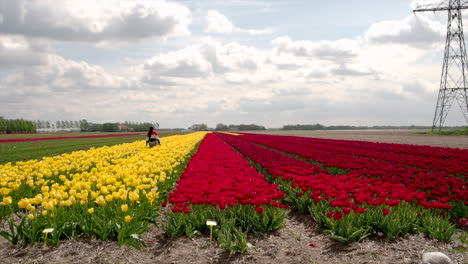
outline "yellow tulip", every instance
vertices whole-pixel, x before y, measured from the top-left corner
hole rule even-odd
[[[102,206],[106,204],[106,201],[102,195],[101,195],[97,197],[95,201],[96,203]]]
[[[34,215],[32,214],[28,214],[27,218],[28,217],[31,221],[32,220],[34,219]]]
[[[117,199],[124,201],[140,202],[141,195],[145,195],[151,204],[158,196],[156,187],[158,183],[167,180],[174,168],[178,166],[207,133],[201,132],[185,135],[170,136],[163,139],[164,144],[156,149],[145,148],[141,141],[112,146],[113,147],[92,148],[86,151],[78,151],[53,157],[45,157],[40,160],[30,160],[23,162],[0,164],[0,204],[9,205],[13,203],[13,199],[8,195],[22,186],[34,185],[40,188],[40,194],[30,198],[18,198],[17,204],[20,209],[35,210],[37,206],[42,206],[42,213],[51,216],[56,206],[72,206],[78,203],[84,206],[90,205],[91,201],[97,204],[102,205]]]
[[[113,200],[113,196],[109,194],[107,195],[106,195],[105,199],[107,202],[111,202]]]
[[[128,205],[126,204],[122,204],[121,207],[122,212],[127,212],[128,208]]]
[[[28,204],[27,199],[24,198],[20,200],[17,204],[18,204],[18,208],[22,209],[26,208]]]
[[[0,204],[7,205],[11,205],[12,203],[12,197],[8,196],[9,197],[4,197],[3,200],[4,201]]]
[[[47,216],[48,212],[47,210],[44,210],[40,213],[44,216]]]
[[[46,202],[48,203],[44,203],[46,204],[42,206],[47,210],[51,210],[50,211],[54,209],[54,203],[52,202]]]
[[[130,192],[129,197],[130,200],[133,201],[137,201],[139,198],[138,192],[134,191],[132,192]]]
[[[87,210],[89,214],[93,214],[94,212],[94,208],[90,208]]]
[[[125,218],[124,217],[126,223],[129,223],[132,219],[132,217],[128,215],[126,215]]]
[[[106,186],[102,186],[100,189],[101,194],[108,194],[109,192]]]

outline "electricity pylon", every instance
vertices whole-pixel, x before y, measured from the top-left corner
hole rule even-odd
[[[454,101],[457,101],[463,113],[466,122],[468,125],[468,88],[466,76],[468,72],[467,58],[463,30],[463,26],[461,10],[468,9],[468,0],[448,0],[440,3],[423,5],[417,6],[412,12],[439,11],[448,11],[448,17],[446,41],[439,93],[438,97],[433,121],[432,130],[436,128],[441,129],[446,119],[448,113]]]

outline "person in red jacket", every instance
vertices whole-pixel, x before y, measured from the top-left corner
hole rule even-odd
[[[150,148],[156,146],[156,145],[160,145],[160,140],[157,131],[152,127],[150,127],[148,132],[147,135],[146,145],[149,145]]]

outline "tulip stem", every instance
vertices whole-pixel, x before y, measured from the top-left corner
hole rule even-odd
[[[213,227],[214,226],[210,225],[210,246],[212,243],[212,231]]]

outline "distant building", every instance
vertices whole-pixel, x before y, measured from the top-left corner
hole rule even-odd
[[[129,127],[125,125],[120,125],[119,123],[118,127],[118,131],[125,132],[129,132],[134,131],[134,128]]]

